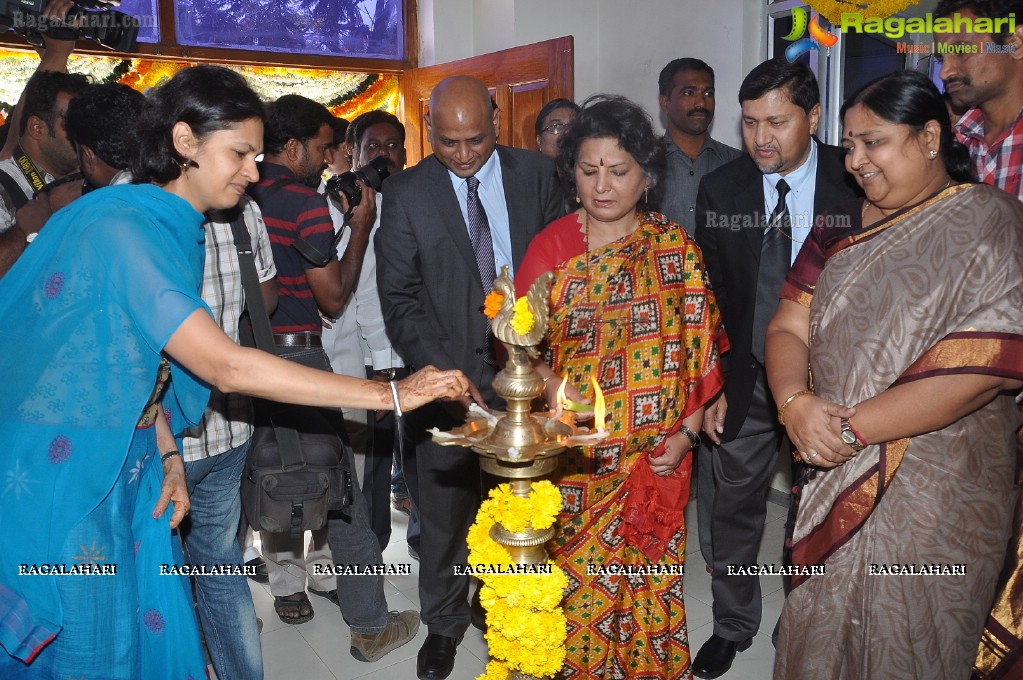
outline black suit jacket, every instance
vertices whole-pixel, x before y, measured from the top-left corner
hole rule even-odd
[[[762,174],[747,153],[704,176],[697,197],[695,239],[702,250],[707,271],[722,313],[723,322],[732,349],[723,361],[726,376],[725,393],[728,403],[723,438],[729,440],[736,436],[748,412],[757,372],[756,362],[751,353],[752,333],[763,231],[766,218]],[[814,218],[835,205],[862,194],[844,166],[844,150],[818,143],[818,157],[814,201]]]
[[[485,295],[468,232],[447,169],[432,155],[415,166],[388,179],[383,190],[381,223],[375,242],[379,294],[386,327],[392,344],[407,363],[418,368],[431,364],[441,369],[461,369],[479,388],[492,405],[495,396],[490,385],[496,370],[483,362],[487,319],[481,314]],[[553,162],[539,153],[500,146],[495,150],[500,161],[509,219],[514,265],[519,265],[532,238],[549,223],[565,214],[563,194],[558,185]]]

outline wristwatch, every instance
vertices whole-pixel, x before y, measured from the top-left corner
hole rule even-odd
[[[397,369],[393,367],[389,368],[383,369],[378,369],[373,372],[375,376],[383,377],[390,381],[395,379],[397,374]]]
[[[867,445],[853,428],[847,418],[841,418],[841,438],[843,442],[855,451],[862,451]]]

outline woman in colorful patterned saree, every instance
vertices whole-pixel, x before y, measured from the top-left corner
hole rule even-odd
[[[688,499],[692,457],[702,422],[703,406],[722,388],[723,376],[718,359],[719,313],[705,276],[700,251],[679,226],[642,207],[655,197],[664,166],[664,154],[647,115],[638,106],[620,97],[596,96],[586,102],[561,146],[558,163],[582,207],[548,226],[532,242],[515,278],[522,293],[545,271],[554,271],[546,362],[536,364],[544,378],[568,377],[568,397],[579,400],[592,397],[591,378],[599,382],[609,408],[608,438],[595,448],[565,451],[555,478],[564,500],[551,548],[554,561],[568,573],[570,584],[564,603],[568,623],[567,658],[562,678],[619,677],[688,678],[690,663],[682,589],[685,540],[683,510]],[[560,379],[547,380],[547,400],[554,405]]]
[[[842,106],[846,167],[865,191],[867,200],[821,217],[791,270],[767,336],[767,371],[781,419],[809,472],[803,480],[793,537],[792,562],[798,566],[823,565],[825,574],[794,577],[782,613],[775,665],[776,680],[917,678],[959,680],[968,678],[1005,554],[1016,495],[1014,435],[1020,419],[1011,394],[1023,385],[1023,212],[1019,201],[990,186],[970,183],[970,163],[964,149],[954,142],[942,97],[926,76],[901,71],[866,85]]]
[[[0,402],[0,466],[5,480],[0,492],[0,678],[198,679],[207,675],[187,577],[163,574],[182,560],[178,538],[171,532],[188,510],[182,456],[156,444],[198,421],[208,400],[208,384],[223,390],[311,405],[392,408],[389,386],[315,371],[234,344],[222,333],[199,296],[203,255],[203,211],[232,207],[257,175],[255,159],[262,146],[262,104],[241,76],[221,67],[200,66],[183,70],[153,94],[144,123],[145,153],[133,170],[139,184],[98,189],[58,212],[0,283],[0,352],[6,359]],[[460,397],[467,386],[462,376],[431,371],[402,383],[399,405],[412,409],[435,397]]]

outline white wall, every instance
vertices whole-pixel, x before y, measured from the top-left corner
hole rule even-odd
[[[571,34],[575,40],[575,91],[577,102],[598,91],[625,95],[644,106],[658,123],[657,74],[669,60],[687,55],[705,60],[715,69],[718,100],[713,136],[734,146],[739,146],[737,90],[743,75],[760,60],[762,0],[716,0],[712,2],[693,0],[589,0],[420,0],[421,65],[431,65]]]

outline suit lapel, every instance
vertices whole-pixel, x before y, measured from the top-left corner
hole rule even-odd
[[[763,227],[766,220],[764,213],[764,203],[763,176],[752,161],[747,155],[747,162],[743,166],[744,171],[736,176],[735,194],[737,205],[736,213],[743,216],[758,217],[756,224],[743,224],[742,232],[757,262],[759,262],[763,239]]]
[[[482,284],[475,255],[465,222],[447,169],[434,156],[423,161],[429,163],[429,182],[427,183],[437,214],[455,247],[469,269],[474,275],[482,290]]]
[[[818,142],[818,163],[814,201],[814,214],[815,218],[823,212],[832,208],[836,205],[856,196],[860,192],[851,184],[852,180],[847,174],[844,165],[844,151]]]

